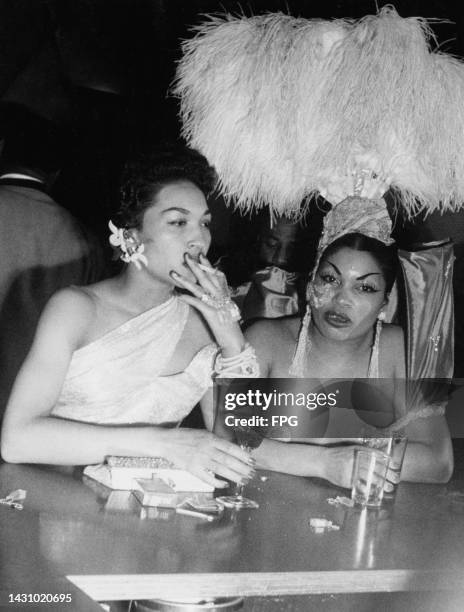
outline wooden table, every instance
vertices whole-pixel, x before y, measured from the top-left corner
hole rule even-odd
[[[327,593],[340,600],[341,594],[356,593],[358,603],[370,592],[385,600],[385,593],[418,591],[452,592],[464,587],[464,480],[457,478],[447,485],[425,485],[401,484],[394,504],[377,511],[330,506],[326,499],[346,492],[321,481],[261,472],[255,482],[247,486],[247,495],[260,503],[259,510],[228,511],[218,522],[209,523],[161,509],[151,509],[148,516],[128,492],[111,492],[82,481],[80,472],[62,473],[52,468],[2,464],[0,468],[0,493],[2,497],[14,489],[27,489],[25,509],[19,512],[0,505],[0,605],[6,605],[9,592],[34,593],[43,592],[73,593],[74,607],[56,607],[61,610],[93,610],[85,595],[77,591],[75,587],[96,600],[167,598],[174,599],[184,596],[308,596],[328,601]],[[340,530],[320,534],[312,533],[309,524],[310,517],[325,517],[340,526]],[[342,600],[347,602],[354,597],[345,595]]]

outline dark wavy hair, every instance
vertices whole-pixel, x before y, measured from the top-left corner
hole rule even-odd
[[[181,181],[189,181],[196,185],[207,197],[213,190],[216,182],[216,176],[214,170],[208,163],[205,157],[193,149],[179,146],[165,146],[161,149],[143,150],[127,160],[122,173],[120,184],[120,207],[116,214],[115,219],[119,227],[141,229],[144,213],[153,204],[155,199],[162,188],[169,184]]]
[[[375,259],[381,270],[386,283],[386,294],[390,293],[396,278],[398,271],[398,262],[397,249],[395,245],[386,245],[382,242],[378,240],[359,233],[349,233],[335,240],[327,247],[322,256],[322,260],[327,258],[340,249],[345,247],[358,251],[367,252]]]

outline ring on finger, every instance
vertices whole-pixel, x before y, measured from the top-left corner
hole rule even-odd
[[[234,304],[233,303],[229,296],[225,295],[220,297],[215,296],[206,292],[201,295],[200,299],[205,303],[217,309],[228,308],[230,303]]]
[[[202,301],[207,304],[212,306],[217,307],[215,297],[210,294],[206,292],[204,292],[200,297],[201,301]]]
[[[240,320],[241,316],[238,306],[228,296],[219,298],[205,292],[201,295],[200,299],[206,304],[216,309],[221,319],[225,321],[229,320],[236,321]]]

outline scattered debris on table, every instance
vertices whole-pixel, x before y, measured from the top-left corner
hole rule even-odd
[[[23,503],[26,497],[27,493],[24,489],[17,489],[9,494],[4,498],[0,500],[0,504],[7,505],[13,508],[21,511],[24,507]]]
[[[338,496],[334,498],[328,498],[327,501],[330,505],[343,505],[349,507],[354,507],[354,501],[351,499],[344,496]]]
[[[314,533],[323,533],[329,531],[336,531],[340,530],[340,527],[329,520],[324,518],[310,518],[310,527]]]

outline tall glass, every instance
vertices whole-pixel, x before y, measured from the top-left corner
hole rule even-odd
[[[352,499],[356,505],[371,507],[379,507],[382,501],[385,481],[389,463],[389,455],[374,449],[356,449],[353,469],[352,490]]]
[[[388,455],[390,459],[389,464],[389,468],[386,479],[387,486],[384,492],[384,501],[390,501],[394,500],[400,480],[403,462],[407,445],[407,437],[399,433],[394,433],[381,437],[372,437],[364,439],[364,444],[370,448],[376,449],[381,451]]]

